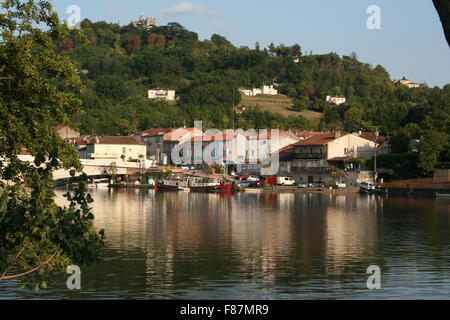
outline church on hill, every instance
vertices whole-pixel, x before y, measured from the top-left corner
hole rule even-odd
[[[152,27],[156,25],[156,18],[151,18],[145,17],[145,15],[143,12],[139,20],[137,21],[132,22],[132,25],[136,27],[147,29],[151,29]]]

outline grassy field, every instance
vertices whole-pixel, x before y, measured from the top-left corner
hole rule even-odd
[[[321,113],[309,110],[300,111],[300,112],[292,109],[293,105],[294,105],[291,99],[284,95],[269,96],[267,95],[261,95],[254,97],[252,96],[242,95],[242,100],[239,106],[245,106],[258,107],[262,110],[280,114],[284,116],[288,116],[292,115],[296,116],[301,115],[313,122],[316,123],[320,120]]]

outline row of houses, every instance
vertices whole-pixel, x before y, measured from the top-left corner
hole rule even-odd
[[[280,131],[268,130],[259,132],[238,130],[230,130],[211,132],[205,132],[196,128],[153,128],[127,136],[80,136],[69,128],[65,127],[58,130],[67,141],[75,146],[81,159],[117,162],[141,162],[146,164],[163,165],[184,164],[199,170],[204,167],[205,162],[231,166],[237,172],[245,172],[256,175],[271,174],[265,171],[267,159],[275,159],[278,163],[277,172],[272,173],[284,176],[291,176],[297,181],[331,183],[335,178],[333,174],[334,169],[343,169],[348,167],[348,163],[355,159],[371,159],[380,145],[380,139],[373,134],[362,132],[341,134],[340,132],[329,133],[304,131]],[[173,159],[174,154],[178,159]]]

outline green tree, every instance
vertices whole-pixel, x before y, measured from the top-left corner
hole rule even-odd
[[[55,53],[56,43],[67,41],[68,28],[60,23],[59,19],[47,1],[21,3],[20,1],[6,0],[2,2],[3,11],[0,15],[0,156],[0,242],[0,280],[21,279],[25,284],[36,288],[45,287],[50,278],[50,272],[56,269],[65,272],[69,264],[83,265],[96,261],[99,249],[102,245],[103,231],[99,232],[93,228],[92,221],[94,217],[89,208],[92,198],[85,194],[86,177],[83,173],[75,179],[77,170],[81,174],[81,165],[74,147],[64,142],[54,129],[54,124],[71,124],[67,119],[79,110],[80,100],[76,98],[75,91],[80,93],[81,83],[75,71],[77,66],[67,57]],[[59,168],[69,169],[73,178],[66,196],[69,205],[62,207],[55,204],[53,172]],[[34,163],[19,160],[19,154],[24,147],[35,157]],[[43,23],[49,28],[46,33],[37,27]]]
[[[436,165],[439,159],[439,155],[443,150],[448,150],[449,146],[449,142],[447,137],[445,133],[434,130],[430,130],[425,133],[423,140],[421,141],[419,149],[420,153],[420,159],[418,165],[418,167],[422,170],[424,175],[430,176],[434,173]]]

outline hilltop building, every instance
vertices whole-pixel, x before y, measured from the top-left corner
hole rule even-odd
[[[147,29],[151,29],[152,27],[156,25],[156,20],[155,18],[151,18],[145,17],[144,13],[143,13],[138,21],[136,21],[132,22],[132,25],[136,27]]]
[[[393,80],[394,84],[400,85],[404,85],[408,87],[409,88],[416,88],[420,87],[420,84],[414,82],[403,77],[402,79],[398,80]]]
[[[166,88],[152,88],[154,89],[149,89],[148,94],[148,98],[151,99],[158,99],[172,101],[176,100],[175,94],[175,90]]]
[[[331,104],[339,105],[345,103],[346,101],[346,97],[342,96],[327,96],[326,99],[327,102]]]
[[[279,93],[278,92],[274,87],[273,85],[264,85],[260,88],[254,88],[250,89],[244,88],[240,88],[239,91],[243,94],[248,96],[265,95],[276,95]]]

